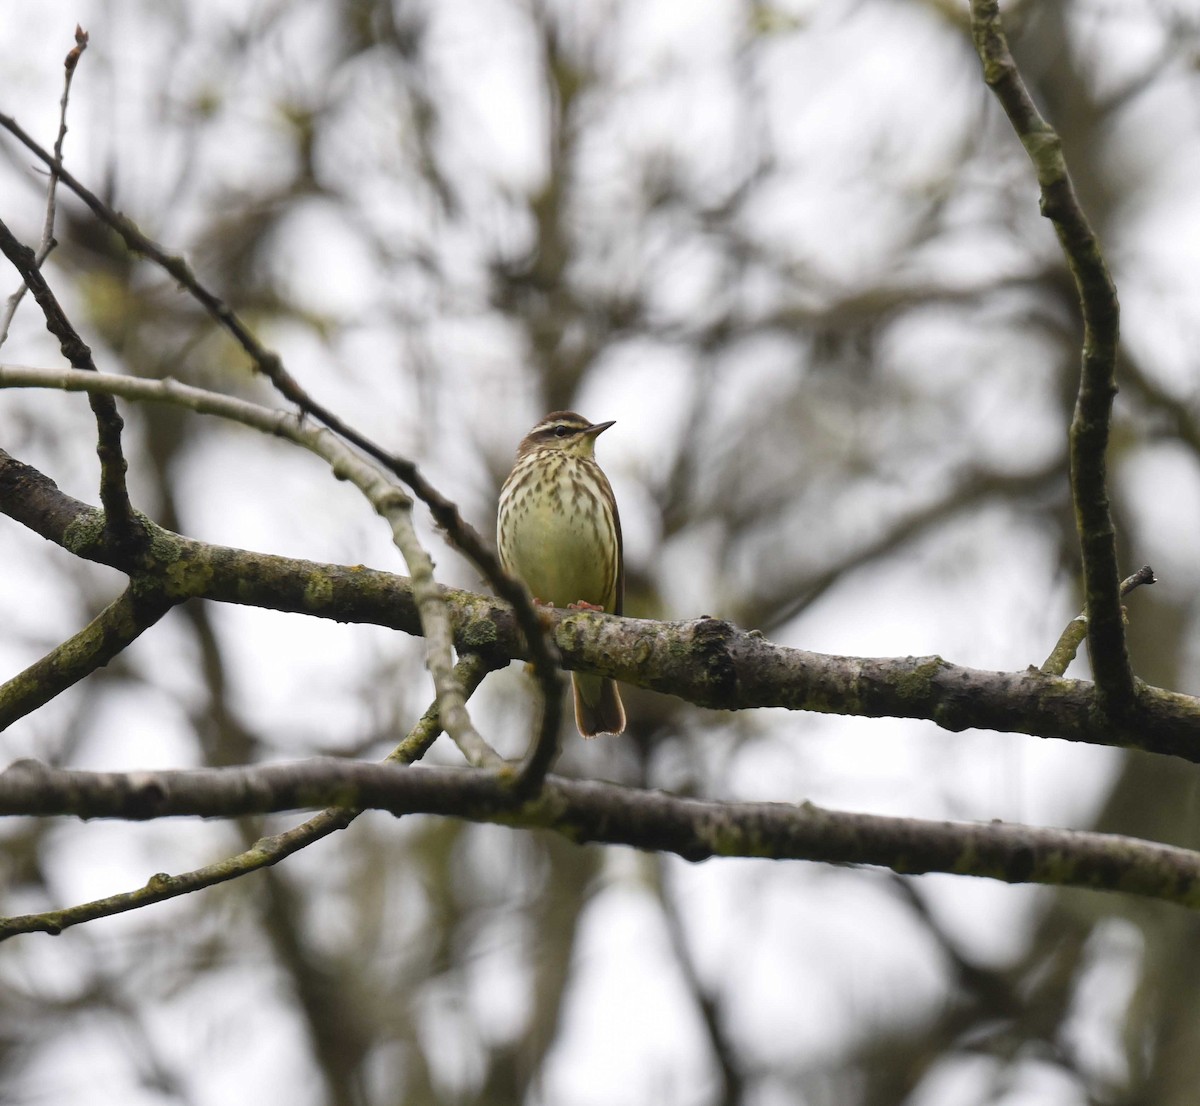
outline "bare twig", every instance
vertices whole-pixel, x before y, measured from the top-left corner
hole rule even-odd
[[[105,525],[114,542],[131,553],[139,548],[141,536],[125,482],[127,466],[121,441],[123,421],[111,396],[99,393],[89,393],[89,402],[97,423],[97,454],[101,464],[100,497],[105,510]],[[97,371],[90,349],[75,330],[39,270],[33,250],[19,242],[4,222],[0,219],[0,249],[22,276],[42,311],[49,331],[58,339],[63,356],[77,370],[93,373]]]
[[[1051,676],[1062,676],[1073,660],[1086,635],[1087,620],[1086,611],[1075,617],[1064,630],[1050,655],[1039,669],[1043,674]],[[1146,565],[1121,583],[1120,593],[1123,598],[1140,586],[1154,584],[1157,580],[1151,567]]]
[[[41,240],[35,255],[35,262],[39,269],[56,244],[54,237],[57,201],[57,188],[60,177],[64,142],[67,131],[66,117],[71,85],[78,62],[88,44],[88,34],[78,25],[75,31],[75,45],[64,60],[64,85],[60,103],[59,129],[53,149],[54,158],[49,171],[46,207]],[[0,314],[0,347],[7,339],[12,320],[27,289],[27,284],[23,282],[9,298]]]
[[[1115,365],[1119,332],[1119,310],[1116,291],[1101,252],[1099,242],[1079,203],[1062,152],[1061,139],[1036,108],[1013,59],[1000,21],[998,0],[971,0],[972,32],[987,83],[999,101],[1035,167],[1041,191],[1041,213],[1053,222],[1079,297],[1084,327],[1080,384],[1070,431],[1071,484],[1081,549],[1089,646],[1096,679],[1098,705],[1105,714],[1115,717],[1130,713],[1136,701],[1121,610],[1115,534],[1108,497],[1106,457],[1113,400],[1116,392]]]
[[[426,641],[426,663],[434,682],[440,723],[471,765],[478,767],[500,768],[506,763],[485,741],[474,726],[466,707],[467,690],[463,686],[453,660],[453,632],[446,602],[434,578],[432,559],[419,542],[412,522],[410,501],[393,488],[393,495],[384,499],[390,508],[387,516],[392,528],[394,542],[400,550],[408,567]]]

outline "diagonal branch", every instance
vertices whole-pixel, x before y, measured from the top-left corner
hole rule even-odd
[[[1053,222],[1079,297],[1084,327],[1080,384],[1070,431],[1071,484],[1082,558],[1088,639],[1101,712],[1116,718],[1132,709],[1136,695],[1121,613],[1115,531],[1108,498],[1106,457],[1113,400],[1116,394],[1115,369],[1119,332],[1119,309],[1116,290],[1101,253],[1099,242],[1078,200],[1062,152],[1061,139],[1036,108],[1013,59],[1000,20],[998,0],[971,0],[972,33],[987,83],[999,101],[1035,167],[1041,191],[1041,213]]]
[[[464,680],[464,661],[456,666],[453,661],[453,629],[446,599],[434,578],[432,559],[420,544],[413,526],[410,505],[405,496],[405,504],[392,520],[394,540],[404,556],[412,577],[413,596],[417,604],[426,643],[426,663],[435,684],[436,702],[429,710],[472,766],[498,768],[506,763],[477,731],[466,708],[466,700],[476,686]],[[479,658],[467,656],[473,661],[465,670],[473,673]],[[481,670],[478,679],[486,673]]]
[[[175,602],[160,595],[155,588],[139,588],[136,584],[131,586],[91,621],[88,625],[17,675],[0,686],[0,731],[37,709],[65,690],[108,663],[174,606]]]
[[[1125,892],[1200,909],[1200,852],[1121,836],[1014,824],[933,821],[835,811],[804,804],[702,801],[610,784],[548,776],[537,799],[515,802],[510,786],[494,775],[476,770],[381,765],[325,758],[290,764],[158,772],[103,773],[55,769],[31,760],[18,761],[0,775],[0,815],[66,815],[144,820],[172,816],[236,816],[336,805],[385,810],[397,815],[424,813],[516,827],[553,829],[575,841],[621,844],[644,850],[675,853],[691,861],[734,856],[882,866],[903,874],[938,872],[985,877],[1011,883],[1035,883]]]
[[[1079,647],[1086,636],[1087,620],[1085,611],[1074,618],[1063,630],[1050,655],[1040,668],[1041,673],[1052,676],[1062,676],[1075,658]],[[1145,565],[1121,583],[1120,592],[1122,599],[1137,588],[1145,585],[1157,583],[1157,579],[1150,565]]]
[[[112,396],[89,391],[89,402],[95,416],[98,430],[97,451],[101,466],[100,497],[105,510],[105,525],[115,542],[132,553],[139,547],[140,536],[125,480],[127,466],[121,441],[124,424]],[[89,373],[97,372],[90,349],[75,330],[43,277],[34,251],[18,241],[4,222],[0,219],[0,249],[19,272],[45,317],[47,328],[58,340],[62,354],[76,370]]]

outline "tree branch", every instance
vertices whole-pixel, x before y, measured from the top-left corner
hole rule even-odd
[[[1084,327],[1080,384],[1070,431],[1071,484],[1081,549],[1089,643],[1099,708],[1110,717],[1119,717],[1134,708],[1136,689],[1130,665],[1121,611],[1115,532],[1108,498],[1106,457],[1113,400],[1116,394],[1115,369],[1119,332],[1119,309],[1116,290],[1101,253],[1100,245],[1077,198],[1062,152],[1061,139],[1036,108],[1013,59],[1000,21],[998,0],[971,0],[972,33],[987,83],[1002,106],[1035,167],[1041,191],[1041,213],[1053,222],[1079,297]]]
[[[105,524],[116,543],[126,546],[131,553],[136,549],[140,536],[125,480],[127,469],[121,439],[124,423],[111,396],[98,392],[88,392],[88,398],[97,423],[97,454],[101,463],[100,498],[105,510]],[[58,340],[62,354],[75,369],[91,375],[97,372],[90,349],[75,330],[41,273],[38,260],[33,250],[19,242],[4,222],[0,219],[0,249],[18,271],[44,314],[47,328]]]
[[[110,604],[85,627],[17,675],[0,686],[0,731],[37,709],[68,688],[108,663],[146,630],[157,622],[175,603],[159,595],[155,589],[143,589],[133,585]]]
[[[713,709],[732,710],[771,706],[863,717],[927,718],[947,730],[986,729],[1157,752],[1200,763],[1200,698],[1144,686],[1133,715],[1120,721],[1096,716],[1094,683],[1046,676],[1034,668],[1014,673],[982,671],[955,665],[937,657],[869,658],[825,655],[781,646],[715,618],[662,622],[584,612],[550,611],[544,613],[565,667],[597,673]],[[139,561],[138,573],[156,579],[167,600],[201,598],[421,633],[421,624],[408,580],[373,569],[324,564],[211,545],[177,535],[142,518],[149,537],[149,554]],[[83,558],[122,568],[121,554],[105,541],[102,513],[62,493],[47,477],[0,451],[0,511]],[[452,622],[455,648],[461,653],[480,653],[496,664],[527,657],[527,647],[511,607],[491,597],[442,587]]]
[[[113,395],[170,403],[195,412],[219,416],[291,441],[326,459],[334,475],[352,482],[389,526],[408,567],[427,646],[427,661],[436,689],[443,702],[448,733],[476,767],[500,761],[471,724],[464,697],[454,676],[449,619],[434,578],[432,560],[421,546],[411,520],[411,500],[376,467],[368,463],[327,430],[303,424],[295,415],[168,380],[147,380],[89,372],[31,369],[0,366],[0,387],[48,387],[86,391],[92,396],[108,399]]]
[[[1062,676],[1075,658],[1079,647],[1087,635],[1087,619],[1085,611],[1071,620],[1060,636],[1050,655],[1039,669],[1044,674],[1054,676]],[[1151,567],[1147,564],[1120,584],[1120,593],[1123,598],[1138,587],[1157,583],[1157,579]]]
[[[1200,909],[1200,854],[1185,849],[1114,835],[1007,824],[930,821],[826,810],[810,804],[701,801],[614,785],[548,776],[537,799],[516,801],[509,785],[494,774],[471,769],[411,767],[398,771],[394,766],[319,758],[294,764],[158,772],[100,773],[55,769],[31,760],[18,761],[0,775],[0,814],[145,820],[171,816],[232,816],[329,806],[385,810],[397,815],[424,813],[524,828],[550,828],[578,843],[597,842],[674,853],[692,861],[735,856],[883,866],[903,874],[935,872],[980,876],[1012,883],[1035,883],[1127,892]]]

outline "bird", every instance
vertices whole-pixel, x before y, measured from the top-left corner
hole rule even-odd
[[[497,548],[502,569],[523,582],[537,601],[559,607],[622,614],[624,583],[622,530],[611,485],[595,459],[595,441],[614,421],[592,423],[574,411],[555,411],[542,418],[519,443],[515,463],[500,492],[497,519]],[[582,737],[623,733],[627,721],[616,682],[610,678],[574,671],[572,681],[576,725]]]

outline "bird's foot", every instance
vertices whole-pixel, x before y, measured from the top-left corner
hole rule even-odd
[[[532,600],[539,623],[544,631],[549,631],[554,625],[553,605],[547,601],[540,599],[535,596]]]

